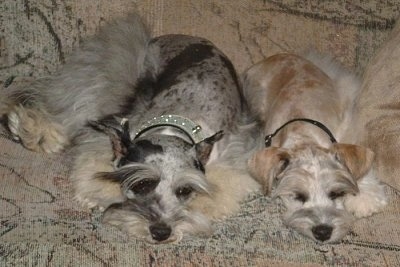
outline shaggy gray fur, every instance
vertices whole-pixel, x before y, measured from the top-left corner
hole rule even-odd
[[[72,172],[76,199],[88,208],[99,207],[106,210],[105,221],[115,225],[132,235],[153,243],[175,241],[181,239],[184,233],[204,233],[210,230],[209,222],[202,214],[187,208],[189,202],[199,194],[209,194],[212,190],[205,179],[204,166],[212,160],[218,159],[228,142],[230,133],[236,130],[237,119],[242,110],[242,100],[239,85],[234,68],[228,58],[210,42],[201,38],[183,35],[169,35],[152,38],[139,18],[135,14],[107,26],[77,50],[60,72],[53,77],[36,82],[29,87],[14,91],[3,91],[0,110],[8,119],[8,125],[15,138],[20,140],[29,149],[54,153],[72,144],[75,155],[75,160]],[[192,144],[177,131],[168,127],[160,127],[132,141],[136,129],[147,120],[165,114],[174,114],[188,118],[200,125],[207,139],[197,144]],[[130,128],[120,125],[120,118],[127,118]]]

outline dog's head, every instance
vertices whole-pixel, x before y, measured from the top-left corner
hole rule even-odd
[[[354,195],[359,192],[357,181],[369,172],[372,166],[374,154],[371,150],[355,145],[336,143],[328,149],[317,146],[303,146],[291,150],[275,147],[270,147],[255,153],[249,161],[249,169],[251,173],[261,184],[265,193],[281,199],[287,210],[284,216],[284,222],[291,227],[319,242],[335,242],[341,239],[350,229],[353,218],[351,214],[346,211],[343,203],[346,196]]]
[[[205,178],[205,167],[214,144],[224,135],[220,132],[194,145],[177,136],[158,134],[152,134],[132,140],[130,138],[128,128],[120,130],[102,125],[95,126],[105,131],[110,137],[115,157],[114,161],[115,171],[97,174],[96,179],[106,179],[120,184],[124,199],[123,203],[115,203],[107,208],[104,215],[103,221],[117,226],[136,237],[142,238],[151,243],[160,243],[171,242],[180,240],[185,232],[200,234],[210,232],[210,227],[208,220],[201,214],[191,210],[188,204],[197,194],[209,194],[213,190]]]

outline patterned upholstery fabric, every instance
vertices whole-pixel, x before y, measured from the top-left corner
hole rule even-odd
[[[114,228],[100,223],[101,214],[80,208],[72,199],[72,187],[68,178],[71,160],[67,154],[47,155],[30,152],[11,140],[4,128],[0,128],[0,266],[291,266],[400,266],[400,233],[399,229],[400,193],[389,186],[390,204],[382,213],[357,221],[352,231],[341,243],[333,245],[320,245],[281,225],[280,208],[269,198],[256,194],[250,196],[242,206],[240,212],[215,225],[215,233],[209,239],[188,238],[177,244],[153,246],[137,240],[128,240],[125,235]],[[224,51],[232,60],[237,70],[241,72],[266,56],[283,51],[301,52],[310,48],[331,54],[349,68],[361,75],[372,57],[385,41],[394,27],[400,8],[397,0],[338,1],[252,0],[233,1],[229,0],[178,0],[172,1],[162,0],[135,1],[131,0],[1,0],[0,8],[0,90],[9,90],[34,78],[51,74],[68,59],[68,54],[86,37],[93,35],[101,24],[133,10],[138,11],[149,24],[155,36],[168,33],[185,33],[208,38]],[[364,81],[365,88],[373,88],[375,78],[376,70],[369,65]],[[364,97],[361,103],[373,103],[373,99]],[[375,65],[379,59],[375,58],[371,64]],[[394,44],[386,49],[396,49]],[[393,173],[398,166],[392,165]],[[389,61],[391,57],[387,55],[384,59]]]

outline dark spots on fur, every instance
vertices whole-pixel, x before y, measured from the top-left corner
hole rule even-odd
[[[165,98],[173,96],[176,92],[174,91],[167,91],[169,92],[165,94],[164,97],[167,97]]]
[[[204,72],[200,72],[199,74],[198,72],[197,78],[198,80],[202,80],[204,77]]]
[[[169,89],[174,85],[180,83],[182,78],[181,75],[190,69],[204,61],[215,56],[213,51],[214,47],[212,45],[205,43],[198,43],[194,44],[191,44],[184,48],[178,55],[174,57],[163,67],[163,71],[156,77],[148,71],[139,79],[137,84],[135,87],[136,94],[132,96],[122,105],[121,114],[128,114],[139,103],[151,107],[151,100],[156,96],[162,92]],[[188,79],[194,78],[193,74],[190,73],[186,75]],[[153,40],[154,43],[157,40]]]
[[[119,167],[125,165],[130,162],[134,162],[143,163],[145,160],[145,158],[152,154],[163,153],[163,149],[162,146],[153,144],[151,141],[147,140],[139,140],[135,142],[128,148],[128,150],[127,155],[120,160],[118,165]]]
[[[198,160],[194,160],[194,165],[197,170],[199,170],[203,173],[205,173],[205,169],[202,163]]]
[[[173,85],[179,82],[178,77],[187,70],[198,64],[203,61],[214,56],[213,46],[207,44],[197,43],[188,45],[184,50],[175,57],[170,60],[165,67],[163,72],[157,77],[157,83],[155,89],[154,87],[153,96],[158,94],[164,90],[169,88]]]
[[[138,147],[147,151],[152,151],[152,153],[162,153],[163,151],[163,150],[162,146],[153,144],[151,141],[147,140],[140,140],[138,141],[137,141],[133,144],[136,145]]]
[[[240,89],[240,85],[238,77],[235,69],[231,61],[225,56],[220,55],[220,58],[223,63],[228,70],[236,86],[236,88]],[[241,95],[242,102],[244,102],[244,97],[242,93],[241,93],[240,97]]]
[[[149,101],[153,98],[154,94],[154,89],[157,85],[157,81],[149,71],[148,70],[144,76],[145,77],[140,78],[136,87],[137,87],[138,92],[140,92],[140,95],[144,100]]]
[[[153,98],[154,93],[154,89],[157,83],[156,80],[149,70],[145,74],[140,78],[139,78],[137,83],[135,87],[132,91],[137,92],[136,93],[127,98],[125,102],[121,106],[121,110],[119,113],[120,116],[123,117],[127,114],[129,114],[134,107],[138,106],[143,105],[147,106]]]

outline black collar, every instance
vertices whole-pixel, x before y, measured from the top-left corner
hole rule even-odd
[[[265,137],[265,146],[267,147],[271,146],[272,138],[273,137],[283,128],[292,122],[301,121],[305,122],[310,123],[320,128],[327,134],[328,134],[332,143],[337,143],[336,139],[335,138],[329,129],[323,124],[322,123],[315,120],[304,118],[298,118],[290,120],[277,129],[274,133],[270,134]]]

